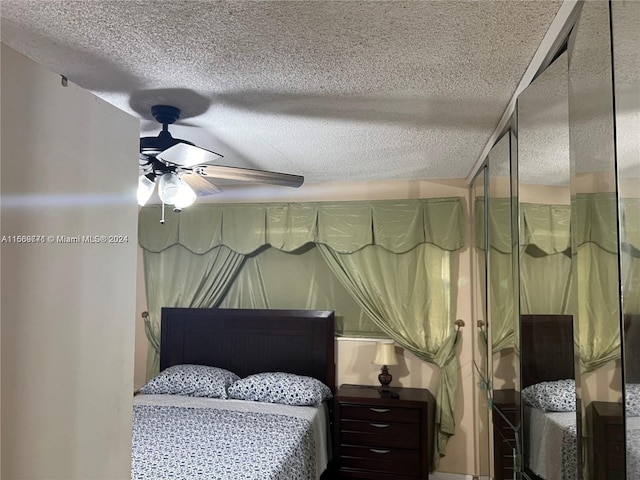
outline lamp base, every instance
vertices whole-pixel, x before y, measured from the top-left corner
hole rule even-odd
[[[389,373],[387,365],[383,365],[381,369],[381,373],[378,375],[378,379],[382,385],[379,387],[379,391],[384,392],[389,392],[390,390],[389,386],[392,380],[392,375]]]

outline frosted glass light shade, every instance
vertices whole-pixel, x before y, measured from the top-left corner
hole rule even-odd
[[[195,201],[197,197],[194,191],[174,173],[166,173],[159,179],[159,195],[162,202],[170,205],[174,205],[176,209],[181,209],[190,205]]]
[[[139,177],[137,193],[137,200],[139,205],[143,206],[146,204],[153,192],[155,187],[155,182],[152,181],[144,175],[140,175]]]
[[[377,365],[397,365],[398,363],[395,351],[395,345],[393,341],[378,341],[376,347],[376,351],[373,363]]]

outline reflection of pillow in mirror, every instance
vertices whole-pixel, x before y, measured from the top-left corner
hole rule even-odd
[[[626,412],[627,416],[631,416],[635,417],[640,416],[640,384],[625,384],[626,398]]]
[[[575,382],[572,378],[562,380],[543,382],[529,386],[523,389],[521,393],[521,398],[524,403],[533,407],[547,411],[562,412],[570,412],[576,410],[576,405]]]

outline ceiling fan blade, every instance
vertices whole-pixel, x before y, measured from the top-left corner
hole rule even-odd
[[[270,184],[293,187],[299,187],[303,184],[304,180],[303,176],[273,172],[243,168],[235,167],[212,165],[198,165],[193,167],[193,171],[200,174],[208,177],[249,182]]]
[[[177,143],[177,144],[168,148],[157,155],[160,160],[184,167],[188,167],[213,162],[223,157],[222,155],[196,146],[185,143]]]
[[[222,191],[222,189],[213,184],[206,179],[202,176],[198,174],[194,173],[182,173],[178,176],[193,189],[197,196],[203,196],[212,195],[218,193]]]

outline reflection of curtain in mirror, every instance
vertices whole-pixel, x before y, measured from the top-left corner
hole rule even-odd
[[[590,298],[590,302],[578,302],[579,326],[580,359],[586,370],[592,370],[620,356],[620,282],[626,282],[638,276],[638,253],[639,225],[627,225],[627,239],[632,243],[625,246],[626,252],[618,253],[618,217],[611,212],[616,212],[616,193],[578,194],[575,200],[577,212],[576,242],[577,248],[576,262],[578,298]],[[640,199],[625,199],[623,210],[635,208]],[[635,303],[632,296],[626,300]]]
[[[621,253],[621,272],[623,291],[627,293],[623,296],[625,312],[636,314],[640,314],[640,292],[636,290],[640,284],[640,250],[630,248],[627,244]]]
[[[621,231],[622,235],[621,264],[621,276],[624,294],[623,301],[625,313],[636,314],[640,314],[640,291],[637,290],[640,283],[640,198],[624,198],[620,200],[621,211]]]
[[[522,314],[570,314],[573,300],[572,290],[571,260],[569,247],[570,241],[570,205],[521,204],[521,228],[520,243],[521,247],[520,264],[520,306]]]
[[[546,254],[534,247],[527,247],[520,258],[520,290],[521,314],[571,314],[572,300],[572,292],[571,257],[566,253]]]
[[[510,347],[514,347],[516,314],[516,293],[517,285],[513,277],[513,262],[511,226],[511,198],[490,198],[489,203],[489,209],[487,213],[488,229],[488,243],[490,247],[488,253],[488,296],[490,304],[490,317],[488,321],[491,331],[492,351],[497,352]],[[477,245],[480,239],[476,238]]]

